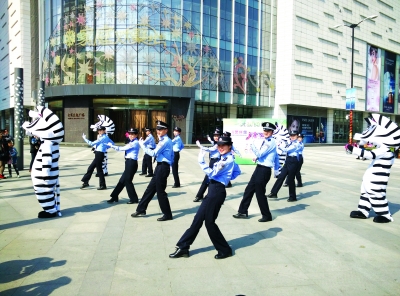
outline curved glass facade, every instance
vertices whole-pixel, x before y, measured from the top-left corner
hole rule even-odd
[[[243,0],[239,1],[225,0],[173,0],[151,1],[125,0],[45,0],[43,9],[44,13],[46,48],[42,66],[42,78],[48,87],[64,85],[103,84],[136,84],[192,87],[196,89],[196,100],[207,102],[230,103],[245,105],[259,106],[262,89],[272,86],[271,75],[262,65],[261,37],[270,33],[262,30],[261,9],[264,4],[256,0]]]

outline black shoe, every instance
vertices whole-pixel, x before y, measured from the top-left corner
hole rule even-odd
[[[140,212],[136,211],[135,213],[131,214],[131,217],[136,217],[145,216],[146,215],[146,211]]]
[[[215,259],[224,259],[232,256],[232,251],[231,253],[223,254],[219,253],[214,256]]]
[[[172,188],[180,188],[180,185],[173,185]]]
[[[234,218],[247,218],[248,216],[248,214],[241,213],[237,212],[239,213],[233,215]]]
[[[85,189],[83,188],[89,187],[89,184],[87,183],[83,183],[80,189]]]
[[[277,194],[269,193],[271,194],[267,195],[268,198],[278,198]]]
[[[287,199],[287,202],[295,202],[298,200],[296,199],[289,199],[291,198]]]
[[[108,176],[108,173],[104,173],[104,177]]]
[[[126,203],[128,204],[136,204],[139,202],[137,201],[131,201],[131,200]]]
[[[286,183],[281,186],[286,187],[289,185],[287,184]]]
[[[144,177],[153,177],[153,174],[150,175],[150,174],[149,174]]]
[[[262,216],[262,218],[257,221],[259,222],[267,222],[272,221],[272,216]]]
[[[196,196],[196,198],[192,201],[195,202],[199,202],[203,200],[203,197],[200,197]]]
[[[166,217],[164,214],[163,216],[157,219],[157,221],[162,221],[173,220],[173,218],[171,217]]]
[[[360,211],[353,211],[350,213],[350,217],[353,218],[363,219],[367,219],[367,217]]]
[[[43,211],[42,211],[38,213],[38,218],[50,218],[57,217],[57,212],[55,213],[50,213]]]
[[[303,184],[297,184],[296,187],[303,187]]]
[[[378,223],[387,223],[392,222],[391,220],[383,216],[376,216],[375,218],[374,216],[373,222]]]
[[[111,199],[106,202],[109,203],[117,202],[120,200],[117,198],[111,197]]]
[[[105,190],[108,188],[104,185],[100,186],[96,189],[99,190]]]
[[[188,249],[184,249],[176,248],[175,252],[169,255],[170,258],[178,258],[183,257],[188,258],[189,256],[189,251]]]
[[[138,175],[143,176],[141,175],[146,175],[146,173],[141,173]]]
[[[230,184],[229,182],[227,186],[226,184],[226,188],[231,188],[232,186],[231,182]]]

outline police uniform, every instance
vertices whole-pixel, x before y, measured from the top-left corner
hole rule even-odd
[[[299,163],[299,157],[298,152],[301,148],[301,146],[297,140],[292,140],[285,149],[281,149],[287,153],[285,162],[281,170],[281,172],[277,177],[277,179],[272,189],[270,194],[267,196],[270,198],[277,198],[277,194],[282,186],[285,179],[287,176],[287,182],[289,189],[289,197],[288,202],[292,202],[297,201],[296,194],[295,180],[295,176]],[[293,136],[299,133],[296,131],[290,131],[289,135]]]
[[[159,221],[164,221],[173,219],[167,193],[165,191],[167,184],[167,179],[170,173],[170,167],[173,162],[173,145],[171,139],[166,135],[159,137],[159,142],[154,150],[144,147],[143,141],[139,141],[139,144],[146,154],[156,158],[157,164],[154,174],[137,207],[136,212],[130,216],[135,217],[144,216],[149,203],[157,192],[157,197],[163,216],[157,219]],[[169,126],[165,123],[158,120],[156,130],[167,130]]]
[[[181,129],[182,128],[176,127],[173,130],[179,132],[179,134],[175,136],[173,140],[172,139],[173,145],[174,157],[174,161],[172,167],[172,171],[174,179],[174,183],[173,188],[177,188],[180,187],[180,181],[178,173],[178,165],[180,157],[180,152],[184,147],[184,145],[180,137]]]
[[[253,174],[244,192],[243,198],[240,204],[237,214],[233,215],[234,218],[244,218],[248,217],[248,209],[254,194],[255,193],[262,216],[263,217],[257,221],[264,222],[272,221],[272,216],[269,207],[267,199],[265,196],[266,186],[271,176],[271,172],[272,168],[277,169],[276,162],[275,160],[277,156],[275,139],[273,139],[272,134],[264,139],[259,149],[257,149],[253,143],[250,147],[257,158],[256,162],[257,165]],[[262,125],[264,131],[273,131],[277,128],[275,125],[269,122],[264,122]]]
[[[199,207],[191,225],[185,232],[178,242],[176,247],[176,251],[168,256],[171,258],[189,257],[189,248],[194,241],[204,221],[208,234],[214,246],[218,252],[214,259],[223,259],[232,256],[232,250],[215,222],[218,216],[220,208],[226,197],[226,191],[225,187],[231,179],[235,179],[240,174],[240,170],[233,157],[230,151],[220,156],[220,160],[214,164],[213,168],[209,167],[204,160],[204,152],[199,153],[199,163],[201,168],[208,176],[210,180],[208,193]],[[221,137],[217,143],[220,145],[232,144],[230,137]]]
[[[237,156],[241,157],[241,155],[239,151],[239,150],[236,149],[232,143],[232,145],[231,150],[236,154],[234,155],[239,155]],[[231,133],[226,131],[223,134],[223,136],[231,137]],[[231,182],[229,181],[228,185],[227,183],[227,188],[231,188],[232,186]]]
[[[129,198],[128,204],[138,203],[138,197],[136,192],[132,181],[136,172],[138,168],[138,157],[140,146],[137,138],[130,140],[125,146],[121,147],[110,144],[107,145],[117,151],[125,151],[125,169],[123,173],[116,186],[110,195],[111,199],[107,201],[109,203],[118,202],[120,193],[125,186],[128,194]],[[139,130],[131,128],[127,133],[137,135]]]
[[[299,141],[300,147],[298,151],[299,157],[299,162],[298,167],[296,172],[295,177],[297,181],[297,187],[301,187],[303,186],[301,174],[300,172],[303,164],[303,157],[304,143]],[[300,134],[297,136],[303,138],[302,134]]]
[[[199,147],[201,149],[209,152],[210,159],[209,164],[209,168],[213,169],[214,163],[216,163],[220,158],[220,154],[218,150],[218,146],[216,141],[212,141],[213,146],[209,148],[205,147],[201,145],[197,141],[196,143]],[[197,194],[196,195],[195,199],[192,201],[197,202],[198,202],[202,200],[204,196],[204,194],[207,189],[209,185],[209,179],[207,175],[208,174],[206,174],[201,185]],[[217,127],[214,132],[213,136],[221,136],[221,132]]]
[[[86,173],[83,177],[81,181],[83,182],[81,189],[89,186],[88,183],[93,173],[95,167],[99,178],[99,185],[98,190],[102,190],[107,189],[106,185],[103,171],[102,164],[104,157],[104,155],[108,148],[107,143],[115,144],[110,138],[109,138],[107,134],[103,134],[95,141],[91,141],[87,139],[85,135],[83,135],[83,138],[86,143],[91,146],[95,146],[95,158],[89,166]],[[106,127],[99,127],[98,130],[106,130]]]
[[[143,157],[142,164],[142,172],[138,175],[146,175],[146,177],[152,177],[153,175],[152,157],[149,155],[145,153]],[[156,146],[156,144],[153,135],[151,134],[151,129],[147,127],[144,128],[145,132],[150,132],[146,137],[147,138],[143,141],[143,145],[147,148],[154,150]],[[148,173],[148,175],[145,174]]]

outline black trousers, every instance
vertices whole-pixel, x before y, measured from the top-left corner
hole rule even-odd
[[[255,170],[248,184],[245,189],[243,197],[239,207],[238,212],[244,214],[248,214],[248,209],[251,203],[254,193],[256,194],[257,201],[262,215],[267,217],[272,218],[267,199],[265,196],[266,188],[265,188],[271,176],[271,168],[261,165],[257,165]]]
[[[129,197],[130,201],[138,203],[138,196],[136,192],[132,181],[136,172],[138,168],[138,164],[137,160],[135,160],[128,158],[130,159],[125,159],[125,169],[123,173],[116,186],[112,192],[110,196],[115,199],[118,199],[119,195],[125,186]]]
[[[287,176],[287,182],[289,189],[289,199],[294,200],[296,199],[296,192],[295,181],[294,181],[299,162],[298,163],[297,157],[293,157],[287,156],[283,167],[271,191],[272,194],[277,194],[282,186],[285,179]]]
[[[81,181],[84,183],[88,183],[90,179],[92,176],[94,170],[96,167],[97,174],[99,178],[99,185],[102,186],[106,186],[105,179],[102,167],[102,163],[104,158],[104,153],[102,152],[96,151],[95,153],[95,157],[91,164],[89,166],[86,173],[83,177]]]
[[[176,186],[180,186],[180,181],[178,173],[179,161],[180,157],[180,153],[178,152],[174,152],[174,161],[172,167],[172,171],[174,179],[174,185]]]
[[[303,163],[303,156],[301,155],[299,155],[299,162],[298,167],[296,172],[295,177],[297,181],[297,184],[302,185],[302,180],[301,173],[300,173]]]
[[[204,194],[207,189],[209,185],[209,179],[207,175],[205,175],[205,176],[197,194],[196,193],[196,197],[203,198],[204,196]],[[218,158],[210,158],[209,167],[212,168],[213,168],[215,162],[216,162],[220,159]]]
[[[142,173],[145,174],[148,172],[149,175],[153,175],[152,158],[150,155],[146,154],[144,154],[142,164]]]
[[[226,195],[225,184],[211,180],[207,196],[203,200],[196,214],[190,227],[185,232],[176,245],[182,249],[189,249],[196,238],[198,233],[202,226],[204,221],[209,236],[216,250],[221,254],[228,254],[232,252],[231,248],[225,239],[216,223],[215,222],[218,216],[221,206],[224,202]]]
[[[152,177],[150,182],[143,195],[141,201],[140,201],[136,210],[137,212],[141,212],[146,211],[148,205],[156,193],[160,208],[163,214],[168,218],[172,218],[172,214],[169,202],[167,193],[165,191],[167,184],[167,179],[170,173],[170,165],[165,162],[158,162],[154,172],[154,176]]]

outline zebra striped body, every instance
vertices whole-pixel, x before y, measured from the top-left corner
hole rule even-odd
[[[276,123],[276,127],[277,127],[272,135],[276,142],[277,152],[277,154],[279,158],[279,167],[280,165],[279,171],[281,170],[284,163],[286,159],[286,152],[284,149],[290,142],[290,137],[287,129],[281,124]]]
[[[42,106],[36,106],[38,112],[30,111],[29,116],[36,119],[31,122],[26,122],[21,126],[30,134],[39,137],[41,141],[41,145],[38,151],[32,166],[31,177],[36,196],[44,211],[48,214],[57,214],[61,217],[60,206],[60,194],[59,171],[58,163],[60,155],[59,148],[59,144],[62,140],[64,135],[64,128],[57,115],[47,108]],[[39,212],[39,218],[45,218],[40,216]]]
[[[361,194],[358,206],[358,210],[368,217],[371,207],[378,216],[382,216],[391,221],[393,221],[388,205],[386,197],[386,190],[389,179],[391,167],[394,163],[394,154],[389,148],[398,149],[400,144],[400,128],[388,118],[379,114],[372,114],[372,118],[365,118],[369,125],[368,129],[361,134],[355,134],[354,138],[360,140],[360,144],[364,146],[368,142],[378,147],[370,151],[355,147],[353,148],[352,153],[363,158],[373,160],[364,174],[361,186]]]

